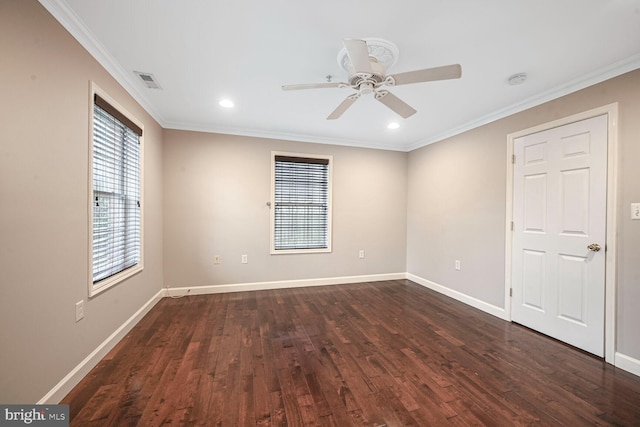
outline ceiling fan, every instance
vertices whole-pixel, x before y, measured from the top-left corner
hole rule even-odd
[[[387,90],[383,89],[382,86],[394,86],[424,82],[451,79],[461,78],[461,66],[457,64],[387,75],[385,61],[389,67],[389,55],[395,63],[394,52],[397,58],[397,48],[392,43],[378,39],[369,39],[369,46],[367,40],[347,38],[343,40],[344,48],[344,57],[342,62],[339,55],[338,60],[348,72],[348,82],[335,82],[283,85],[282,90],[296,90],[320,88],[351,88],[357,91],[350,95],[328,116],[327,120],[338,119],[360,96],[372,93],[376,99],[402,117],[407,118],[416,113],[415,109]],[[381,50],[386,57],[383,62],[375,56],[375,52]],[[375,44],[384,41],[383,45]]]

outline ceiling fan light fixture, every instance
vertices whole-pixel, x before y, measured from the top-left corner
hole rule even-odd
[[[397,129],[400,127],[399,123],[397,122],[392,122],[387,125],[387,128],[392,130]]]
[[[234,102],[228,99],[222,99],[218,104],[224,108],[233,108],[234,106]]]

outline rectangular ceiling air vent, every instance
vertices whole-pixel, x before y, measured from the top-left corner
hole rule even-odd
[[[147,88],[156,89],[162,89],[161,87],[153,75],[153,74],[149,73],[134,71],[135,74],[140,78]]]

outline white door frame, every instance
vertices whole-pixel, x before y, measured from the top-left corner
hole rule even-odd
[[[616,301],[617,273],[616,258],[617,238],[616,234],[617,226],[617,207],[618,187],[617,183],[618,149],[617,135],[618,131],[618,103],[613,103],[604,106],[536,126],[513,133],[507,135],[507,171],[506,202],[505,247],[505,316],[508,321],[512,321],[511,306],[512,242],[513,200],[513,170],[514,139],[521,137],[598,116],[607,115],[608,124],[607,159],[607,192],[606,225],[605,290],[605,361],[614,365],[616,346]]]

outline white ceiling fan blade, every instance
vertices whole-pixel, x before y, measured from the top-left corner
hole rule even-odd
[[[354,68],[356,73],[361,74],[366,74],[371,75],[373,72],[370,64],[368,47],[364,40],[356,39],[344,39],[343,42],[351,63]]]
[[[392,86],[440,80],[453,79],[461,78],[461,66],[457,64],[450,65],[401,73],[388,76],[385,84]]]
[[[323,83],[299,84],[282,85],[282,90],[301,90],[306,89],[327,88],[333,88],[346,87],[350,86],[346,83],[340,82],[327,82]]]
[[[359,97],[361,94],[357,93],[348,96],[327,118],[327,120],[334,120],[339,118]]]
[[[416,110],[394,95],[385,90],[375,92],[375,98],[382,103],[402,117],[406,119],[417,112]]]

